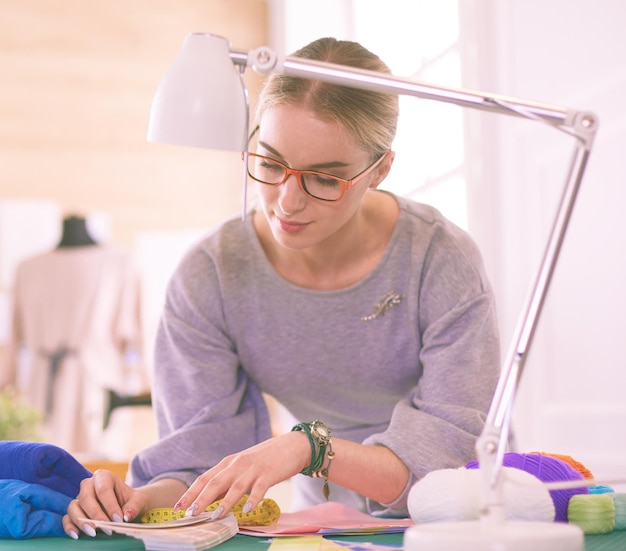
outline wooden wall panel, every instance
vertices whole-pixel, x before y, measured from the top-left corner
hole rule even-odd
[[[151,144],[145,141],[150,104],[158,83],[189,32],[210,32],[228,37],[234,47],[248,49],[267,43],[267,6],[264,0],[93,0],[84,2],[73,0],[0,0],[0,199],[52,199],[58,201],[65,212],[107,212],[111,217],[114,243],[131,244],[137,232],[209,227],[240,209],[241,168],[238,154]],[[259,79],[248,72],[247,79],[253,91],[259,88]]]

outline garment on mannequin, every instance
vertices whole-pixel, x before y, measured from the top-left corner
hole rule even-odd
[[[89,232],[85,218],[76,215],[64,217],[62,237],[56,249],[94,245],[98,245]],[[54,385],[63,360],[70,356],[77,354],[78,350],[62,345],[53,351],[39,350],[39,354],[49,362],[49,368],[50,372],[46,394],[46,417],[50,415],[53,409],[54,401]],[[151,394],[147,392],[136,395],[128,395],[119,393],[111,389],[107,389],[108,395],[108,405],[104,414],[103,428],[106,429],[109,423],[112,411],[118,407],[131,406],[151,406]]]
[[[57,249],[85,246],[97,245],[97,243],[91,236],[88,230],[86,220],[84,217],[76,215],[68,215],[63,220],[61,241],[57,244]],[[46,399],[45,412],[46,418],[52,413],[54,402],[54,386],[61,366],[64,359],[68,356],[76,353],[75,350],[68,349],[64,344],[53,350],[38,349],[38,353],[48,361],[49,365],[49,374],[46,395]]]
[[[57,248],[65,248],[81,246],[97,245],[97,242],[93,239],[88,230],[86,220],[83,216],[71,215],[63,218],[63,223],[62,236]]]
[[[41,434],[43,439],[74,453],[98,455],[103,452],[103,427],[110,390],[123,396],[129,382],[149,388],[148,377],[141,364],[128,362],[128,352],[138,353],[142,348],[139,269],[130,250],[94,240],[85,219],[80,214],[68,213],[62,222],[62,234],[50,250],[24,259],[16,268],[13,291],[13,308],[9,341],[0,363],[0,388],[11,386],[18,389],[28,404],[42,413]],[[114,437],[119,425],[114,424],[107,437]]]
[[[46,387],[45,408],[45,418],[47,419],[52,413],[54,405],[54,389],[57,377],[61,367],[62,363],[67,356],[75,354],[76,350],[69,349],[65,346],[61,346],[53,351],[47,351],[43,349],[39,349],[38,352],[48,363],[49,367],[49,372],[48,383]]]

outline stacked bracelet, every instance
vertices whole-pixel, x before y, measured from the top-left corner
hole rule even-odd
[[[323,493],[326,499],[329,500],[330,491],[328,483],[328,473],[334,454],[332,447],[332,434],[329,428],[325,424],[317,420],[310,423],[299,423],[292,428],[292,431],[302,431],[307,435],[311,448],[311,460],[308,466],[301,471],[301,474],[313,477],[324,477]],[[324,468],[323,464],[326,455],[329,460]],[[328,448],[328,454],[325,453]]]
[[[324,477],[324,482],[322,490],[325,498],[328,501],[330,494],[330,488],[328,482],[328,474],[331,463],[334,457],[334,453],[332,449],[332,442],[329,441],[328,448],[328,452],[327,456],[328,458],[328,462],[324,468],[316,471],[310,476],[317,477]]]

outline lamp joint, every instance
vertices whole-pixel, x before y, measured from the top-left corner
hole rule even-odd
[[[262,46],[250,51],[249,56],[248,63],[255,72],[262,74],[268,74],[276,67],[277,59],[276,53],[273,50],[266,46]]]

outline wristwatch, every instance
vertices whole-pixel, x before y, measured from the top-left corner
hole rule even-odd
[[[320,447],[324,447],[328,446],[332,438],[332,434],[328,426],[319,420],[316,420],[310,423],[310,428],[311,436],[315,439],[317,443]]]

